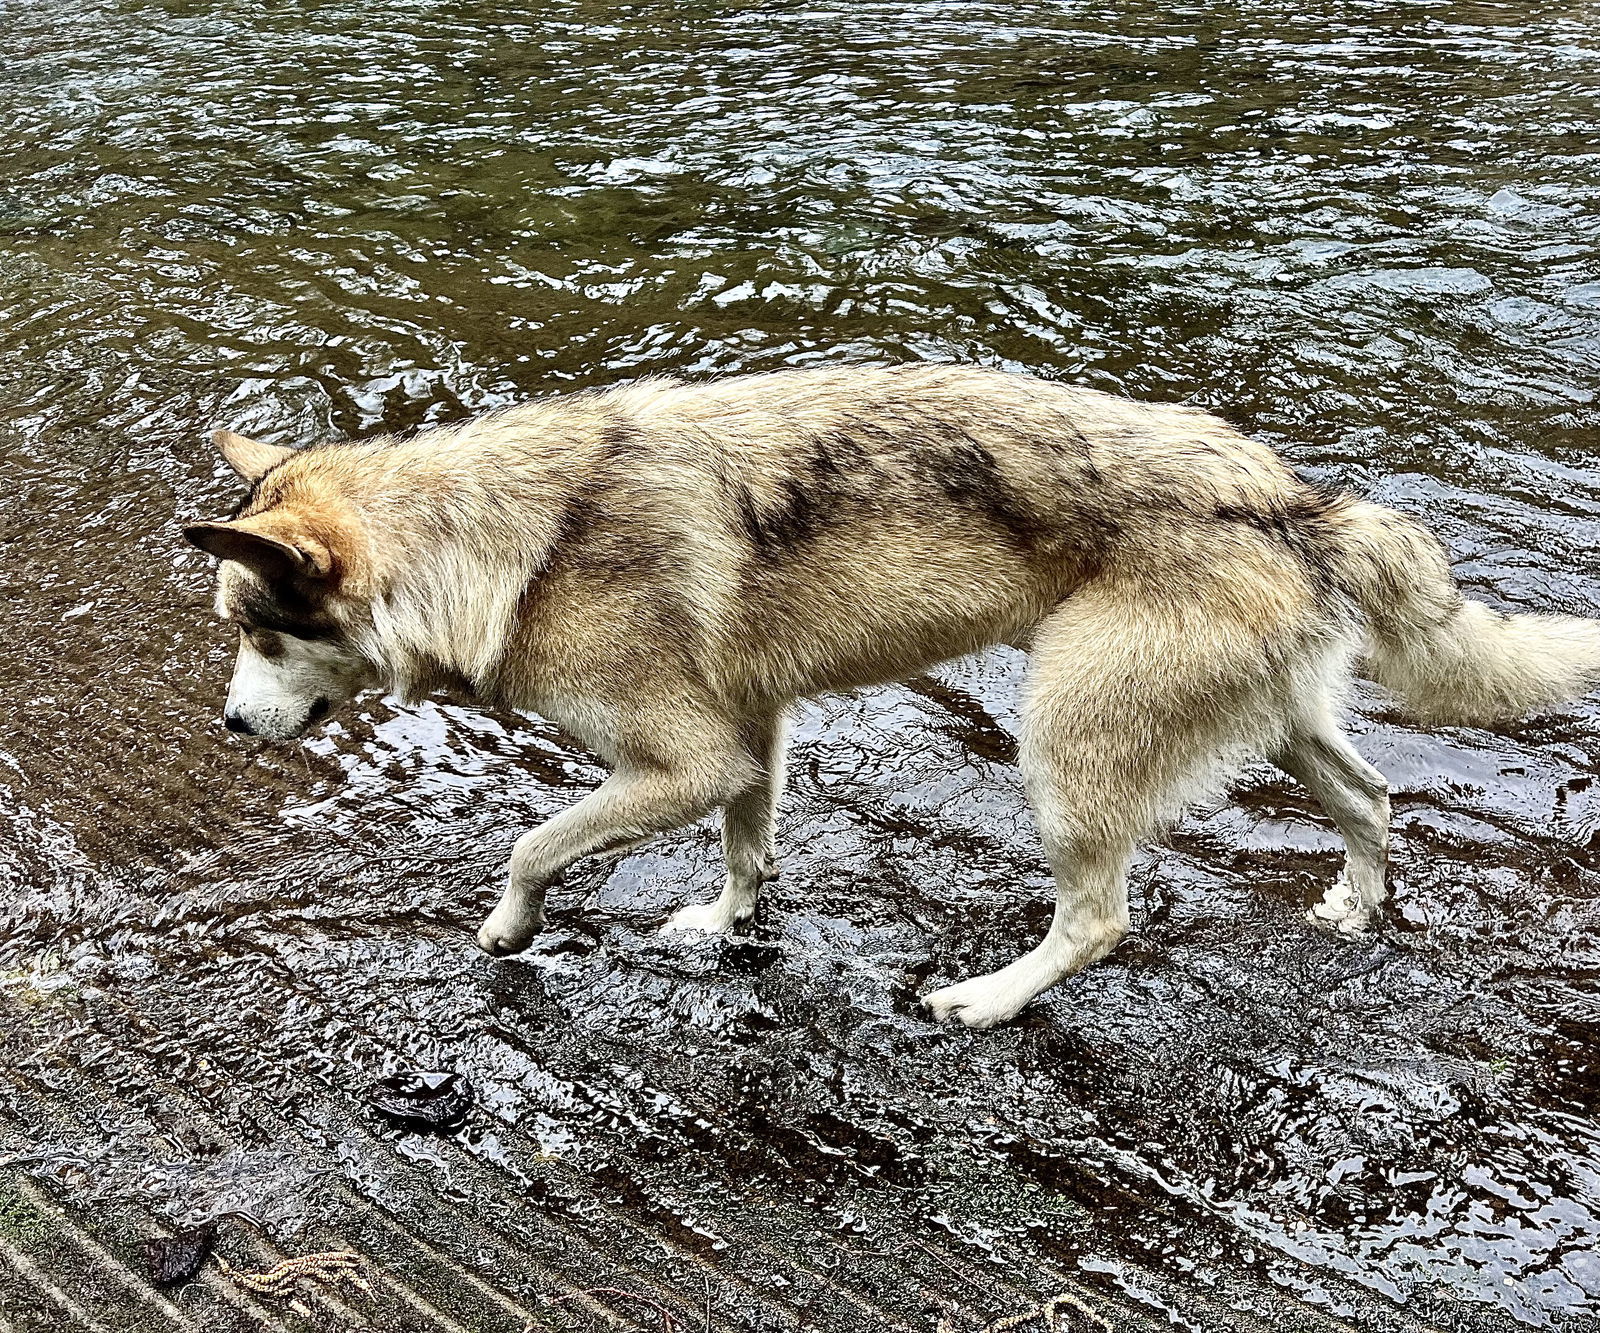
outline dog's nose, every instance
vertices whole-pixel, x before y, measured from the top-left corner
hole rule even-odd
[[[235,733],[250,735],[255,735],[254,729],[241,714],[234,712],[225,714],[225,724],[228,730]]]

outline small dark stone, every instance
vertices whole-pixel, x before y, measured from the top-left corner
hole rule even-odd
[[[408,1128],[449,1131],[459,1127],[473,1103],[474,1095],[470,1082],[463,1076],[452,1072],[405,1071],[373,1082],[366,1091],[366,1098],[375,1111]]]
[[[177,1285],[194,1277],[210,1254],[216,1237],[216,1223],[208,1222],[200,1226],[184,1230],[170,1237],[158,1237],[147,1240],[145,1248],[147,1267],[153,1283],[163,1286]]]

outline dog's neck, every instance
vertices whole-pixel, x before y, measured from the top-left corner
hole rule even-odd
[[[415,472],[387,466],[385,480],[392,483],[361,505],[369,549],[371,633],[363,648],[396,694],[412,699],[445,685],[468,688],[476,697],[493,698],[495,679],[530,585],[541,577],[555,545],[574,481],[520,459],[509,469],[503,459],[484,459],[473,450],[430,451]]]

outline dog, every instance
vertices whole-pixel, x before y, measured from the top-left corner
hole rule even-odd
[[[1440,543],[1401,514],[1301,479],[1271,450],[1194,407],[1138,403],[1029,376],[951,365],[800,369],[696,382],[657,379],[530,402],[404,439],[382,438],[292,450],[219,431],[216,446],[252,490],[234,518],[185,526],[186,539],[220,560],[216,610],[240,635],[224,718],[230,730],[286,741],[369,686],[414,700],[440,689],[547,716],[614,771],[587,797],[515,842],[505,892],[477,935],[488,954],[516,954],[543,928],[546,888],[579,859],[615,854],[721,807],[727,879],[715,901],[682,908],[663,930],[726,933],[753,919],[762,883],[775,876],[774,815],[783,776],[785,716],[797,700],[901,679],[994,644],[1028,653],[1019,761],[1057,888],[1055,916],[1043,943],[999,971],[938,989],[923,999],[934,1017],[983,1029],[1013,1018],[1032,998],[1107,954],[1129,929],[1126,875],[1134,850],[1251,751],[1271,759],[1319,801],[1346,844],[1343,873],[1307,915],[1346,936],[1367,932],[1385,895],[1387,784],[1343,736],[1337,717],[1359,668],[1425,724],[1486,724],[1561,703],[1600,683],[1600,620],[1500,613],[1459,595]]]

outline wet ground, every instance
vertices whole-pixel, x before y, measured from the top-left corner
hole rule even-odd
[[[941,1031],[919,1015],[918,992],[1009,959],[1047,923],[1047,877],[1010,758],[1018,659],[1007,653],[804,714],[780,830],[785,863],[757,932],[735,943],[658,941],[654,927],[718,878],[714,830],[689,830],[555,895],[553,931],[525,958],[490,963],[470,941],[515,835],[594,785],[597,767],[539,720],[371,700],[298,748],[240,744],[219,726],[229,645],[206,615],[207,562],[180,544],[173,519],[225,512],[237,495],[202,441],[219,424],[298,444],[439,421],[530,395],[662,371],[705,373],[841,360],[970,359],[1218,410],[1306,468],[1422,516],[1447,538],[1473,593],[1504,607],[1599,609],[1600,43],[1587,7],[1545,3],[972,4],[883,2],[486,6],[412,0],[258,5],[12,0],[0,29],[0,541],[0,1041],[0,1329],[234,1329],[308,1318],[221,1275],[160,1295],[142,1281],[144,1238],[216,1215],[235,1267],[350,1246],[369,1282],[312,1297],[310,1325],[386,1329],[976,1329],[1065,1291],[1116,1328],[1441,1330],[1592,1329],[1600,1315],[1600,997],[1600,707],[1593,701],[1505,732],[1419,733],[1369,698],[1353,728],[1395,788],[1395,899],[1380,938],[1352,945],[1312,932],[1300,910],[1336,870],[1335,840],[1292,782],[1260,766],[1226,806],[1196,812],[1136,873],[1133,939],[1000,1032]],[[399,1132],[365,1111],[362,1085],[406,1064],[465,1071],[481,1096],[467,1127],[442,1140]]]

